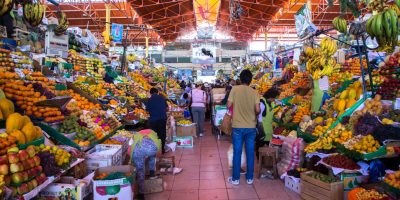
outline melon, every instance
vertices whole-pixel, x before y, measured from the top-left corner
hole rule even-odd
[[[350,89],[348,93],[348,99],[351,99],[352,100],[356,98],[357,93],[355,89]]]
[[[20,130],[22,128],[23,124],[23,117],[18,113],[12,113],[7,117],[6,124],[6,131],[7,133],[11,133],[14,130]]]
[[[341,93],[340,98],[341,99],[346,99],[348,95],[348,92],[349,91],[345,90]]]
[[[3,99],[0,99],[0,109],[3,115],[3,118],[6,119],[7,119],[7,118],[10,114],[14,113],[14,104],[9,100],[5,98],[1,98]]]
[[[344,100],[339,100],[339,101],[338,105],[337,110],[341,112],[342,110],[343,112],[346,106],[346,101]]]

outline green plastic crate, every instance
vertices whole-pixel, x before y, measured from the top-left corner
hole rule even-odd
[[[386,147],[385,146],[381,146],[377,151],[371,153],[363,154],[363,159],[366,160],[372,160],[377,158],[384,157],[387,153]]]
[[[302,131],[301,132],[300,126],[297,130],[297,137],[301,138],[307,143],[311,143],[317,140],[318,138],[310,134],[306,133]]]
[[[41,137],[35,140],[28,143],[22,145],[18,145],[18,148],[21,149],[25,149],[29,146],[31,145],[36,146],[41,146],[39,145],[44,144],[45,139],[44,136]]]

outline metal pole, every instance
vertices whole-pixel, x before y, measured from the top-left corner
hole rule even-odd
[[[121,74],[123,74],[125,68],[126,62],[126,52],[128,43],[127,39],[128,41],[128,33],[130,28],[128,27],[126,31],[125,38],[123,41],[124,41],[123,44],[123,53],[121,61]]]
[[[363,60],[362,56],[363,58],[363,53],[361,52],[361,48],[359,42],[359,36],[356,37],[357,43],[357,45],[360,62],[361,72],[362,81],[363,91],[363,98],[365,101],[366,97],[366,89],[365,76],[364,78],[365,73],[363,67],[362,58]]]
[[[372,97],[374,97],[376,92],[376,91],[373,84],[372,71],[373,70],[371,66],[370,65],[369,60],[368,53],[367,49],[365,49],[365,54],[367,63],[367,67],[368,71],[369,79],[372,95]],[[363,44],[366,48],[367,45],[366,46],[366,41],[364,35],[362,35],[362,38]]]

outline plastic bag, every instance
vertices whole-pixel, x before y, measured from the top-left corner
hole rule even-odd
[[[375,182],[379,181],[380,177],[383,177],[385,174],[385,170],[386,168],[384,164],[381,160],[377,159],[372,161],[371,161],[370,165],[369,169],[370,167],[369,181],[371,182]]]
[[[232,161],[233,163],[233,145],[231,144],[228,150],[227,154],[228,164],[229,168],[232,168],[233,166]],[[243,169],[246,165],[246,151],[244,146],[244,144],[242,148],[241,163],[241,168]]]
[[[282,151],[283,153],[281,161],[277,163],[278,173],[280,176],[290,170],[294,169],[302,165],[303,161],[304,147],[305,145],[303,139],[301,138],[286,137],[284,140],[282,147]]]

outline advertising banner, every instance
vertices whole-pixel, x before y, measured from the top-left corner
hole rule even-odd
[[[121,43],[122,42],[123,34],[123,26],[122,24],[118,24],[112,23],[111,30],[111,35],[113,39],[113,41],[117,43]]]
[[[307,36],[311,33],[315,32],[317,29],[317,27],[312,23],[312,19],[311,12],[307,4],[304,4],[300,10],[294,15],[297,34],[299,38],[303,38]]]
[[[212,64],[216,63],[216,46],[215,48],[214,44],[192,44],[192,63],[197,64]]]

